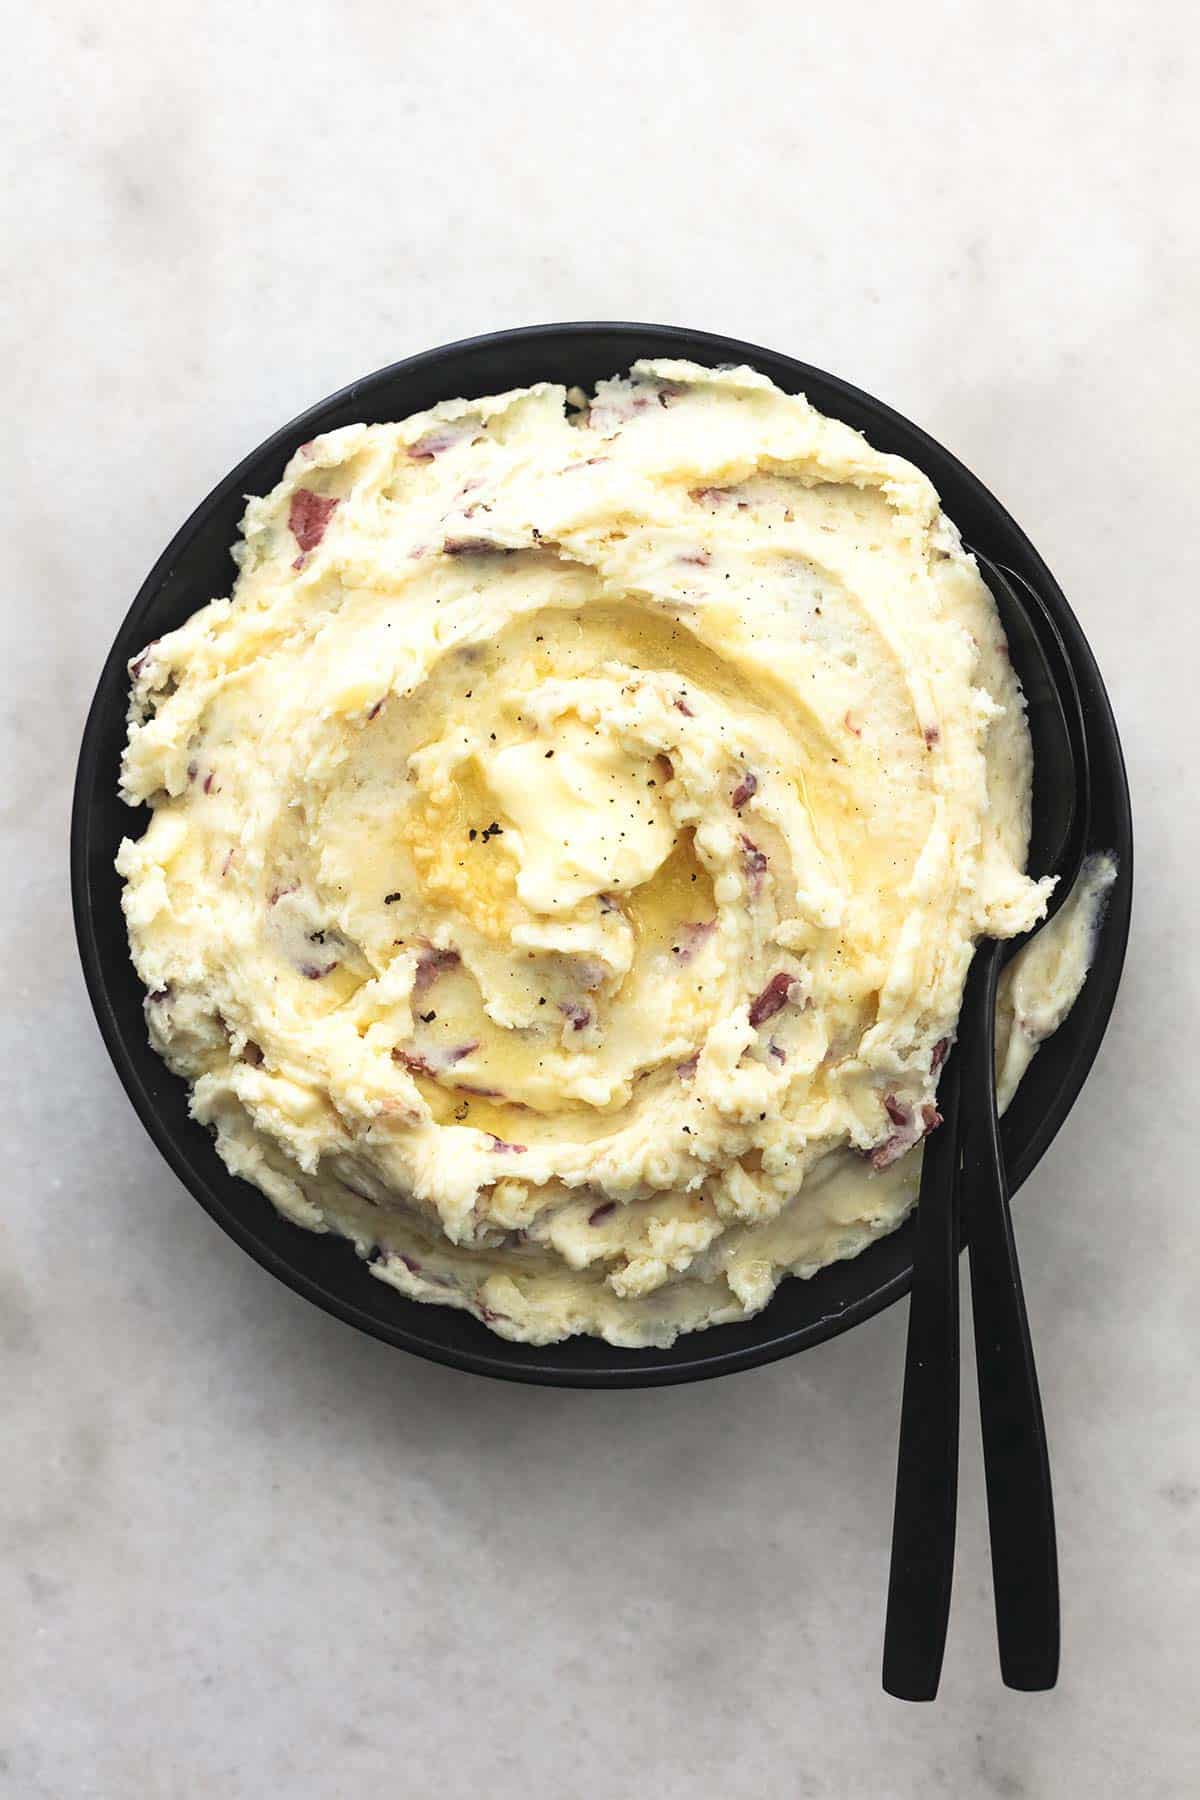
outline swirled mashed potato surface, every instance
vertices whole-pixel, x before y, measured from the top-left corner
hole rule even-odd
[[[399,423],[342,428],[300,447],[274,491],[247,504],[235,588],[135,657],[122,795],[153,810],[144,836],[120,847],[125,913],[154,1046],[183,1078],[225,1161],[300,1225],[349,1235],[376,1275],[418,1299],[469,1309],[502,1335],[541,1343],[584,1331],[636,1346],[757,1312],[786,1273],[809,1274],[896,1226],[915,1200],[922,1137],[937,1125],[936,1086],[976,937],[1019,933],[1040,918],[1050,886],[1025,877],[1032,762],[1022,703],[990,595],[925,476],[751,371],[650,361],[587,396],[550,385],[441,406]],[[1078,906],[1003,1019],[1013,1080],[1083,982],[1095,906]]]

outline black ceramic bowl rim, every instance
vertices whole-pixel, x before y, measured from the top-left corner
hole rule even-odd
[[[142,1004],[143,990],[130,961],[113,861],[121,836],[139,836],[148,815],[127,809],[115,795],[124,736],[130,656],[232,584],[229,556],[246,495],[268,492],[299,443],[342,424],[403,418],[442,399],[481,396],[544,379],[587,387],[644,357],[679,357],[709,364],[746,363],[865,433],[877,448],[905,456],[928,474],[967,543],[1026,578],[1042,597],[1064,637],[1084,701],[1094,785],[1091,848],[1115,850],[1119,868],[1094,964],[1069,1020],[1040,1050],[1005,1119],[1003,1133],[1013,1189],[1026,1179],[1058,1131],[1094,1062],[1115,999],[1128,939],[1132,886],[1132,828],[1122,752],[1105,688],[1080,626],[1046,565],[1007,511],[957,459],[901,415],[851,385],[804,363],[744,342],[684,328],[629,323],[568,323],[497,332],[443,346],[384,368],[311,407],[246,457],[203,501],[158,559],[124,619],[101,674],[85,727],[77,771],[71,831],[71,884],[76,930],[87,987],[106,1046],[137,1113],[169,1165],[220,1226],[266,1269],[323,1309],[378,1338],[445,1365],[497,1377],[556,1386],[613,1387],[671,1384],[739,1371],[803,1350],[866,1320],[909,1291],[914,1222],[808,1280],[785,1279],[769,1307],[749,1321],[686,1334],[669,1349],[622,1350],[590,1337],[542,1347],[507,1342],[461,1311],[415,1303],[372,1276],[346,1240],[304,1231],[283,1219],[260,1192],[227,1173],[207,1132],[187,1115],[186,1089],[148,1046]]]

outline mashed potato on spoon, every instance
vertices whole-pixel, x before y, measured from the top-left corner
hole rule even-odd
[[[938,1124],[936,1089],[976,937],[1020,933],[1040,917],[1050,888],[1025,877],[1032,761],[1021,699],[990,594],[923,474],[750,371],[654,361],[586,396],[547,384],[477,401],[453,401],[396,424],[346,427],[300,447],[273,493],[247,505],[235,588],[136,657],[122,794],[153,809],[148,831],[120,848],[126,918],[154,1045],[182,1077],[225,1162],[301,1225],[349,1235],[377,1275],[418,1299],[467,1308],[504,1336],[542,1343],[586,1331],[625,1345],[668,1344],[680,1331],[750,1316],[787,1273],[809,1274],[896,1226],[916,1197],[920,1139]],[[1019,1017],[1062,1017],[1086,971],[1086,954],[1043,954],[1040,967],[1072,992],[1024,994]],[[1096,912],[1081,904],[1049,928],[1082,941]]]

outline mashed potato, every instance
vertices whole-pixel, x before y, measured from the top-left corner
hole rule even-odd
[[[123,797],[153,808],[145,836],[120,848],[125,912],[153,1044],[184,1079],[224,1161],[302,1226],[347,1234],[378,1276],[417,1299],[468,1309],[502,1335],[541,1343],[588,1331],[621,1345],[667,1344],[681,1331],[752,1315],[788,1272],[807,1275],[895,1227],[916,1198],[922,1137],[939,1123],[935,1091],[976,937],[1019,933],[1040,918],[1050,888],[1024,876],[1032,764],[1022,703],[990,595],[925,476],[751,371],[654,361],[586,396],[549,385],[443,406],[396,424],[346,427],[300,447],[274,492],[247,505],[235,588],[135,658]],[[1103,870],[1065,916],[1001,1014],[1009,1087],[1082,983]]]

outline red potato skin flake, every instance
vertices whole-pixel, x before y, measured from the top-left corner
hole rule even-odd
[[[751,1027],[755,1029],[779,1012],[789,1001],[796,978],[787,971],[778,971],[750,1004],[748,1017]]]
[[[299,965],[299,972],[309,980],[320,980],[336,969],[338,965],[336,961],[323,965],[319,965],[311,963],[306,963]]]
[[[565,1000],[558,1003],[558,1009],[570,1023],[573,1030],[578,1031],[583,1030],[591,1021],[591,1013],[589,1008],[582,1003],[574,1000]]]
[[[413,1074],[433,1078],[436,1072],[432,1065],[422,1056],[396,1046],[391,1052],[391,1058]]]
[[[699,1060],[699,1053],[696,1052],[676,1066],[676,1072],[681,1080],[690,1079],[696,1072]]]
[[[443,544],[443,553],[449,557],[476,555],[510,554],[513,547],[481,536],[446,537]]]
[[[680,963],[687,963],[693,960],[699,950],[717,930],[717,919],[704,921],[696,921],[685,923],[680,932],[680,941],[671,946],[672,953]]]
[[[670,757],[661,752],[655,755],[653,762],[657,778],[665,783],[671,781],[674,777],[674,766]]]
[[[339,504],[338,498],[321,496],[310,490],[298,489],[293,493],[289,509],[288,524],[302,552],[306,553],[317,547],[323,538],[332,515]]]
[[[675,709],[679,711],[683,716],[691,718],[695,716],[693,711],[685,699],[681,695],[674,700]]]
[[[491,1138],[491,1148],[494,1153],[501,1153],[522,1154],[527,1152],[527,1146],[503,1140],[493,1134],[488,1134]]]
[[[616,1209],[616,1203],[611,1200],[598,1206],[589,1214],[588,1221],[589,1226],[595,1226],[606,1217],[612,1214]]]
[[[136,657],[127,665],[130,677],[135,680],[139,677],[145,668],[159,640],[155,639],[150,641]]]
[[[407,453],[411,460],[422,462],[430,462],[438,455],[467,440],[474,433],[460,422],[456,421],[446,425],[432,428],[408,446]]]
[[[743,867],[750,886],[756,892],[761,888],[762,882],[769,865],[767,856],[756,844],[745,835],[741,835],[740,840],[743,851]]]
[[[948,1037],[944,1037],[935,1044],[931,1054],[930,1069],[931,1074],[935,1074],[941,1067],[944,1062],[952,1040]]]
[[[933,749],[938,743],[941,737],[940,728],[935,724],[925,728],[923,735],[927,749]]]
[[[913,1141],[907,1133],[897,1132],[888,1137],[885,1141],[869,1152],[868,1160],[875,1171],[881,1171],[895,1161],[911,1147]]]
[[[884,1102],[889,1118],[898,1128],[867,1154],[867,1159],[877,1172],[885,1169],[905,1154],[942,1123],[942,1117],[933,1103],[923,1103],[918,1124],[910,1112],[901,1105],[894,1096],[887,1096]]]
[[[440,949],[430,946],[420,952],[412,991],[414,995],[422,994],[437,978],[443,972],[458,965],[461,959],[458,952],[452,949]]]
[[[734,810],[740,811],[754,795],[758,789],[758,783],[757,776],[751,771],[747,771],[734,789],[731,798],[731,804]]]
[[[405,1253],[400,1253],[399,1259],[408,1270],[412,1273],[420,1273],[422,1266],[418,1259],[412,1257]]]

